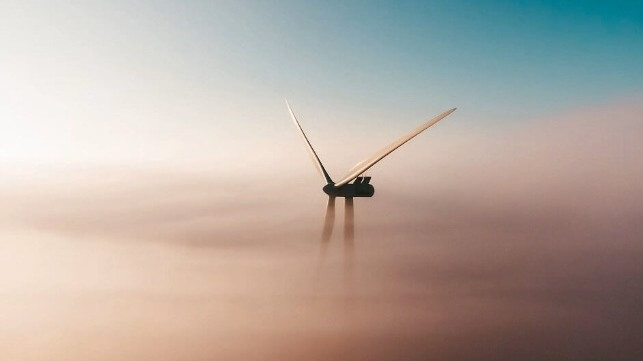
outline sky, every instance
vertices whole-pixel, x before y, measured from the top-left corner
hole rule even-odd
[[[643,7],[639,2],[453,1],[418,2],[190,1],[2,1],[0,9],[0,358],[22,360],[345,359],[471,360],[476,359],[642,359],[638,337],[643,326],[641,277],[643,193]],[[426,119],[455,106],[457,111],[370,169],[375,197],[355,200],[355,252],[346,254],[342,238],[343,202],[339,199],[334,235],[323,258],[319,241],[326,200],[319,177],[285,107],[286,96],[332,177],[340,178],[351,166]]]
[[[37,163],[171,161],[180,164],[195,152],[212,159],[228,150],[244,153],[252,143],[291,139],[282,99],[287,96],[311,133],[326,135],[343,126],[353,139],[365,132],[400,132],[445,109],[458,106],[460,118],[454,126],[462,132],[478,132],[537,120],[541,117],[591,104],[612,102],[640,95],[643,75],[639,64],[643,61],[641,6],[637,3],[570,2],[565,5],[536,2],[328,2],[150,2],[7,2],[3,2],[0,28],[2,80],[2,139],[4,160],[22,159]],[[227,163],[220,171],[234,167]]]

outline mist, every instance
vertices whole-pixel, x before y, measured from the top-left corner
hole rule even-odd
[[[586,109],[579,109],[512,128],[500,128],[481,134],[449,130],[449,118],[373,168],[374,199],[355,199],[355,256],[351,287],[346,288],[342,234],[343,202],[338,199],[335,229],[324,259],[320,259],[320,240],[325,201],[321,182],[296,135],[268,158],[259,147],[234,151],[242,176],[209,170],[206,163],[179,169],[157,163],[149,167],[102,165],[53,167],[7,165],[0,187],[0,354],[9,360],[119,360],[240,359],[252,360],[403,359],[407,360],[550,359],[639,359],[643,354],[638,337],[643,326],[643,269],[641,265],[643,229],[642,107],[637,100]],[[350,149],[378,149],[367,135],[334,149],[317,148],[324,161],[332,164]],[[474,116],[460,109],[460,117]]]

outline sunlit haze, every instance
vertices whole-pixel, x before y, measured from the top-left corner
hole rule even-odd
[[[8,1],[0,2],[0,360],[522,360],[642,360],[643,293],[643,6],[636,2],[450,1],[359,2],[253,1],[92,1],[88,2]],[[285,106],[286,97],[332,178],[340,179],[357,163],[426,120],[454,106],[459,109],[368,170],[376,195],[355,200],[355,245],[349,261],[342,236],[344,199],[338,198],[335,229],[325,253],[319,244],[327,198],[320,178]]]

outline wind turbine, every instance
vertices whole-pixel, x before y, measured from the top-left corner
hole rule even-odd
[[[335,197],[345,197],[345,205],[344,236],[347,252],[352,252],[354,231],[354,220],[353,197],[373,197],[375,188],[370,184],[371,177],[361,177],[363,173],[385,157],[414,137],[454,112],[456,108],[450,109],[425,122],[364,160],[358,163],[342,178],[336,182],[332,180],[303,130],[288,101],[286,100],[287,107],[294,122],[305,142],[311,155],[314,164],[327,183],[322,189],[328,196],[324,227],[322,233],[322,248],[329,241],[333,227],[335,215]]]

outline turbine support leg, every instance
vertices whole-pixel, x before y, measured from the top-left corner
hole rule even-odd
[[[327,205],[324,223],[324,227],[322,233],[322,242],[327,243],[330,239],[332,232],[334,223],[335,215],[335,196],[329,196],[327,203]]]
[[[344,227],[344,282],[346,295],[348,300],[352,298],[353,288],[354,266],[354,215],[353,198],[350,197],[345,198]]]

